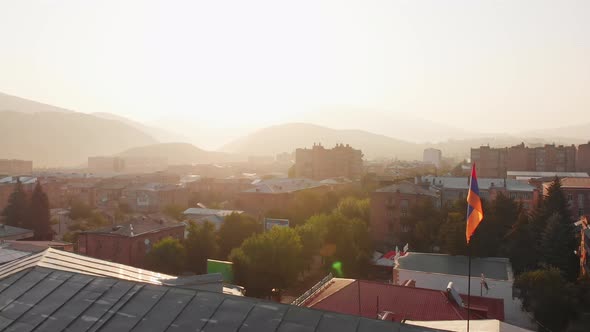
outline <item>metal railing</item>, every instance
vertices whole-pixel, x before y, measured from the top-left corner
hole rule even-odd
[[[323,289],[327,284],[333,277],[332,273],[329,273],[329,274],[313,286],[307,291],[292,302],[291,305],[294,305],[299,306],[309,299],[312,296],[316,293]]]

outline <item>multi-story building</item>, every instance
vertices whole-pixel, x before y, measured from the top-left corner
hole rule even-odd
[[[572,218],[576,220],[588,213],[590,213],[590,178],[564,178],[560,179],[562,191],[566,197]],[[545,196],[552,182],[545,182],[543,185],[543,193]]]
[[[361,150],[357,150],[348,145],[338,144],[333,149],[326,149],[321,145],[314,145],[311,149],[297,149],[295,155],[295,173],[296,177],[311,178],[309,179],[320,180],[337,177],[346,177],[352,179],[357,179],[361,178],[363,165],[362,160],[363,155]]]
[[[210,178],[201,178],[186,184],[186,185],[190,192],[195,195],[198,200],[202,202],[208,202],[215,201],[213,202],[231,201],[235,200],[240,192],[253,188],[252,181],[254,180],[247,178],[228,178],[224,179]]]
[[[32,174],[33,165],[32,161],[21,160],[11,159],[0,159],[0,175],[14,176],[21,175],[28,175]]]
[[[578,146],[578,149],[576,159],[576,170],[579,172],[584,172],[590,174],[590,142],[586,143],[588,144],[582,144]]]
[[[481,198],[492,202],[500,193],[517,201],[522,203],[524,208],[528,210],[533,208],[536,204],[540,195],[539,190],[535,187],[527,183],[513,179],[493,178],[478,178],[478,184]],[[451,204],[457,200],[462,200],[466,199],[469,187],[469,177],[442,177],[426,176],[421,178],[422,184],[427,185],[437,189],[440,193],[440,205],[446,205]]]
[[[576,172],[576,148],[574,145],[568,146],[561,145],[557,146],[553,144],[540,147],[530,148],[522,144],[510,147],[498,148],[491,148],[487,146],[471,149],[471,161],[476,164],[478,175],[482,177],[494,177],[501,178],[505,177],[508,171],[526,171],[549,172]]]
[[[385,243],[400,244],[400,237],[402,232],[407,232],[410,230],[401,226],[401,219],[408,215],[410,208],[423,200],[432,200],[435,205],[439,199],[436,191],[421,186],[410,182],[405,181],[400,183],[381,188],[372,193],[370,198],[370,232],[374,241],[378,243]]]
[[[118,157],[106,156],[98,156],[94,157],[88,157],[88,171],[95,173],[116,173],[124,171],[125,167],[125,162],[122,158]]]
[[[103,229],[84,232],[80,233],[78,239],[78,252],[84,255],[113,262],[139,267],[144,267],[146,263],[145,258],[146,254],[150,251],[153,245],[166,237],[170,237],[182,240],[184,237],[185,227],[185,223],[168,223],[162,220],[142,219],[137,219],[123,225],[117,225]]]
[[[441,150],[432,148],[428,148],[424,150],[423,155],[423,160],[424,162],[433,164],[435,167],[439,168],[441,165],[442,158],[442,154]]]
[[[313,180],[301,178],[274,179],[264,180],[254,183],[254,188],[243,191],[239,194],[236,203],[236,207],[254,216],[261,217],[270,211],[285,211],[292,207],[297,194],[304,192],[324,193],[330,191],[330,186],[321,183]]]
[[[125,188],[122,192],[122,200],[126,202],[133,211],[140,212],[156,212],[160,211],[168,206],[176,206],[182,208],[188,208],[189,193],[187,188],[177,185],[167,185],[155,183],[150,183],[148,184],[132,185]]]

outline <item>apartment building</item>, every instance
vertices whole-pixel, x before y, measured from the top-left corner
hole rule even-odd
[[[328,178],[343,177],[351,179],[359,179],[362,174],[363,164],[362,159],[363,155],[361,150],[355,149],[348,145],[338,144],[333,149],[326,149],[320,144],[316,144],[310,149],[305,148],[296,150],[295,157],[295,176],[317,180],[323,180]]]

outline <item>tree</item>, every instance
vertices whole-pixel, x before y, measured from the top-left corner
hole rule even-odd
[[[188,229],[188,235],[184,243],[186,254],[186,269],[197,274],[203,274],[207,273],[207,259],[216,257],[218,249],[217,240],[216,242],[215,226],[211,223],[206,221],[201,224],[195,224],[194,222],[190,222]]]
[[[154,244],[154,245],[146,256],[146,260],[148,267],[152,270],[167,274],[176,275],[180,274],[183,270],[185,262],[185,249],[179,240],[171,237],[166,237],[160,241]]]
[[[295,283],[303,265],[302,256],[302,247],[300,239],[294,229],[283,227],[274,227],[269,231],[261,234],[257,234],[245,240],[240,247],[233,250],[230,257],[233,264],[236,282],[244,286],[249,296],[260,297],[266,297],[272,295],[273,289],[282,290],[287,288]]]
[[[311,228],[307,231],[313,233],[319,238],[320,248],[320,254],[323,256],[328,268],[338,267],[333,272],[340,276],[344,276],[354,278],[364,276],[367,271],[370,255],[372,252],[372,245],[368,231],[367,225],[363,220],[347,218],[339,213],[331,213],[312,216],[306,223],[306,227]],[[307,239],[311,239],[312,243],[317,243],[318,239],[310,236]]]
[[[354,197],[346,197],[339,202],[335,210],[339,213],[348,218],[354,219],[355,218],[369,223],[370,217],[370,201],[368,198],[364,199],[358,199]]]
[[[31,200],[30,216],[33,232],[34,230],[34,240],[47,241],[52,241],[54,233],[51,224],[49,205],[49,200],[40,183],[41,182],[37,182],[32,195]]]
[[[538,270],[523,273],[515,280],[515,287],[520,289],[523,309],[532,313],[536,321],[540,323],[539,327],[541,331],[562,331],[566,329],[570,321],[576,317],[576,300],[575,288],[564,280],[559,270],[551,267],[550,269]]]
[[[416,251],[425,252],[432,252],[439,241],[440,228],[444,219],[439,210],[431,200],[423,200],[411,207],[409,211],[408,216],[401,219],[401,224],[409,229],[407,233],[402,233],[401,237],[402,243],[409,243]]]
[[[534,244],[536,240],[532,230],[531,222],[529,217],[525,211],[521,211],[517,222],[508,233],[506,236],[506,244],[505,248],[506,256],[509,257],[516,275],[517,274],[534,269],[538,263],[538,257],[535,250]]]
[[[450,212],[447,217],[445,223],[441,227],[441,232],[440,230],[441,237],[440,241],[444,252],[453,255],[467,255],[467,246],[465,234],[466,221],[465,220],[465,213],[454,212]]]
[[[235,213],[233,213],[226,217],[218,232],[219,244],[220,244],[219,251],[219,258],[226,260],[232,249],[239,247],[245,239],[253,235],[254,234],[262,232],[262,225],[253,218],[247,215]]]
[[[474,233],[471,243],[473,255],[483,257],[497,257],[501,255],[505,252],[506,243],[505,238],[517,221],[521,212],[521,208],[517,202],[500,192],[494,200],[487,204],[484,201],[484,219]]]
[[[571,281],[575,280],[579,266],[579,262],[575,258],[574,252],[577,248],[578,244],[573,223],[566,198],[561,188],[561,184],[559,179],[556,177],[548,188],[547,193],[533,213],[532,231],[536,239],[536,254],[540,259],[541,263],[559,268],[567,279]]]
[[[572,281],[576,279],[578,274],[579,261],[571,245],[571,240],[575,239],[573,223],[563,224],[561,217],[557,212],[547,220],[545,229],[541,236],[542,263],[546,265],[558,268],[568,280]]]
[[[179,221],[183,219],[183,213],[185,209],[183,207],[175,205],[168,205],[164,207],[163,212],[164,214],[173,218]]]
[[[5,223],[10,226],[19,227],[23,228],[30,229],[29,206],[28,198],[19,179],[18,178],[14,190],[9,197],[7,206],[3,210],[2,214],[5,218]]]
[[[69,214],[71,219],[76,220],[84,219],[89,218],[92,216],[92,208],[88,205],[80,201],[74,201],[71,205]]]

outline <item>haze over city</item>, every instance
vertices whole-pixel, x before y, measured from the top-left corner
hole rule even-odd
[[[74,1],[5,1],[0,4],[0,38],[3,42],[0,57],[0,92],[86,113],[104,112],[119,115],[187,137],[190,142],[204,148],[219,148],[233,139],[263,127],[290,122],[309,122],[338,129],[361,129],[415,142],[438,141],[450,138],[429,135],[430,129],[442,125],[457,129],[457,137],[493,134],[518,134],[522,132],[581,124],[590,107],[590,19],[590,4],[586,1],[344,1],[299,1],[295,3],[271,1],[146,1],[104,1],[89,3]],[[395,122],[402,122],[415,131],[423,125],[422,135],[412,135],[410,130],[395,132]],[[382,121],[371,120],[375,112],[392,123],[389,133]]]

